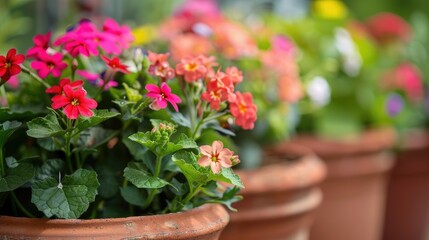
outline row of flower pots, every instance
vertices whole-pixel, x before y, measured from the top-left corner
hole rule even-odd
[[[425,154],[428,148],[427,135],[412,135],[405,149],[398,156],[397,164],[392,173],[388,191],[386,219],[383,219],[386,199],[386,194],[389,172],[394,162],[394,155],[389,151],[395,142],[395,136],[392,131],[379,131],[369,132],[360,139],[349,143],[328,141],[302,136],[292,141],[266,149],[264,157],[266,165],[256,170],[242,171],[238,173],[246,187],[241,193],[244,199],[234,205],[239,212],[232,212],[230,218],[228,212],[222,206],[211,204],[180,213],[140,217],[88,220],[46,220],[0,216],[0,236],[8,238],[45,239],[74,239],[78,238],[105,239],[132,238],[145,239],[220,239],[263,239],[381,239],[384,220],[385,224],[385,239],[401,239],[405,236],[413,236],[413,239],[424,239],[424,221],[428,220],[424,212],[425,204],[418,204],[428,199],[424,185],[416,183],[427,181],[427,168]],[[398,224],[405,219],[411,220],[409,226],[402,224],[398,231]],[[409,211],[403,211],[400,204],[407,204]],[[309,150],[310,148],[320,156],[321,160]]]

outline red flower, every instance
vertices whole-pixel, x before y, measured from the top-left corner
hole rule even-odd
[[[52,98],[52,105],[51,105],[53,109],[58,109],[64,107],[64,112],[66,116],[70,119],[77,119],[81,115],[87,117],[92,117],[94,113],[93,113],[91,109],[95,109],[97,107],[97,103],[94,99],[86,98],[86,92],[83,88],[79,88],[74,90],[70,85],[65,85],[63,88],[63,95],[57,95]]]
[[[234,159],[234,164],[239,162],[238,158],[232,151],[228,149],[223,147],[223,143],[220,141],[213,141],[212,146],[206,145],[200,146],[200,150],[202,155],[198,160],[198,164],[204,167],[209,166],[213,173],[217,174],[221,172],[221,167],[228,168],[232,167],[233,163],[231,160]]]
[[[394,41],[406,41],[410,39],[411,29],[409,25],[400,17],[394,14],[390,13],[381,13],[374,16],[368,20],[366,24],[368,29],[370,33],[379,43],[383,44],[388,43]]]
[[[181,59],[179,64],[176,65],[176,73],[179,75],[184,75],[184,79],[188,82],[192,82],[196,81],[200,78],[204,77],[207,71],[207,69],[202,62],[200,57],[187,57],[182,59]]]
[[[148,70],[149,74],[160,77],[163,81],[169,80],[170,79],[174,77],[175,73],[173,68],[171,68],[167,60],[170,54],[169,53],[161,54],[154,53],[150,51],[148,51],[148,56],[149,60],[151,63]]]
[[[148,89],[147,97],[152,98],[153,98],[153,101],[150,107],[155,110],[163,109],[167,107],[167,102],[169,102],[174,108],[177,113],[178,109],[177,103],[181,103],[181,99],[176,95],[172,93],[170,87],[164,82],[163,82],[160,89],[157,85],[151,84],[147,84],[145,88],[147,91]]]
[[[70,82],[70,79],[66,78],[60,80],[59,85],[55,86],[53,86],[45,90],[46,93],[58,95],[63,95],[64,93],[64,88],[65,86],[69,86],[74,90],[75,90],[82,87],[83,85],[83,81],[79,80],[72,82]]]
[[[38,57],[40,51],[41,52],[45,52],[47,48],[48,50],[51,34],[51,32],[49,32],[44,35],[42,34],[36,35],[33,39],[34,46],[27,51],[27,57]]]
[[[0,56],[0,77],[3,81],[7,81],[9,80],[11,76],[16,75],[21,72],[21,68],[19,64],[21,64],[25,59],[25,55],[21,54],[16,55],[16,49],[12,48],[8,52],[6,56]]]
[[[129,73],[131,73],[127,70],[127,66],[122,64],[120,61],[120,59],[116,57],[114,57],[110,59],[105,56],[101,56],[102,60],[112,69],[115,71],[119,71],[126,74]]]
[[[238,83],[242,82],[243,78],[242,72],[236,67],[234,66],[232,67],[227,67],[225,71],[226,73],[231,79],[234,84],[238,84]]]
[[[245,93],[241,94],[240,92],[236,92],[235,95],[236,97],[234,101],[230,102],[230,110],[231,114],[235,117],[235,124],[243,128],[244,129],[253,129],[254,127],[254,122],[256,121],[257,117],[256,113],[257,109],[256,105],[254,104],[253,103],[253,99],[251,94],[249,93]]]
[[[41,78],[45,78],[50,74],[55,77],[60,77],[63,69],[67,67],[66,63],[62,61],[63,57],[60,52],[53,55],[50,55],[43,51],[39,51],[38,56],[38,60],[36,60],[31,63],[31,67],[36,70],[37,70],[38,74]]]

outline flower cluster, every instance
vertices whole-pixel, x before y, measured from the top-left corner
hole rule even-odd
[[[4,137],[0,143],[0,182],[0,195],[4,201],[0,201],[0,214],[13,214],[19,206],[19,215],[34,217],[76,218],[83,217],[112,217],[174,212],[190,209],[206,203],[223,203],[232,210],[231,204],[240,199],[235,193],[243,186],[239,178],[230,168],[240,162],[237,156],[218,140],[235,133],[222,125],[226,121],[234,117],[236,125],[246,129],[252,129],[256,120],[256,108],[250,94],[235,91],[235,87],[243,78],[242,73],[235,67],[226,68],[225,72],[212,69],[218,65],[214,57],[201,56],[181,58],[172,66],[168,61],[169,53],[160,54],[140,49],[129,49],[133,39],[129,27],[120,25],[112,19],[106,19],[99,30],[96,24],[84,19],[60,36],[54,37],[49,33],[38,35],[33,38],[34,45],[27,52],[28,66],[24,54],[17,54],[16,49],[10,49],[5,56],[0,56],[0,92],[1,102],[0,115],[7,119],[0,119],[0,135]],[[22,133],[15,135],[13,143],[6,140],[16,131]],[[225,182],[233,187],[216,186],[218,181]],[[30,188],[31,198],[17,198],[16,195],[27,196]],[[13,86],[5,83],[12,80],[19,82]],[[205,133],[213,137],[209,140],[205,139]],[[128,212],[121,209],[128,204]],[[169,105],[175,110],[170,112]],[[56,199],[52,205],[50,199]]]

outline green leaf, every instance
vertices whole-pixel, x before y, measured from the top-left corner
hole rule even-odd
[[[85,118],[74,127],[78,130],[73,133],[76,134],[85,130],[89,128],[97,125],[107,120],[116,116],[120,115],[120,113],[109,111],[104,109],[102,110],[94,110],[94,116],[93,116],[89,118]]]
[[[178,196],[182,196],[186,194],[189,191],[188,186],[189,185],[180,182],[175,178],[173,178],[171,182],[172,186],[168,188],[174,193],[174,194]]]
[[[133,186],[126,186],[128,187],[124,187],[120,188],[121,196],[130,204],[142,207],[145,205],[146,197],[141,190]]]
[[[92,127],[81,132],[79,136],[78,145],[79,147],[84,148],[96,148],[101,145],[105,143],[109,140],[115,135],[116,131],[111,130],[102,128],[103,127],[95,126],[97,127]]]
[[[123,83],[123,85],[125,89],[127,97],[130,102],[137,102],[141,100],[142,99],[142,95],[140,94],[138,90],[131,88],[125,83]]]
[[[103,166],[97,166],[97,170],[99,182],[100,182],[99,193],[101,197],[106,198],[110,198],[114,196],[118,193],[119,187],[119,181],[117,178],[115,170],[110,168],[107,166],[101,165]]]
[[[240,179],[238,175],[235,174],[231,168],[222,168],[222,170],[220,174],[214,174],[210,172],[210,179],[218,181],[220,181],[232,184],[241,188],[244,188],[244,186]]]
[[[172,161],[180,168],[182,172],[188,180],[190,182],[194,182],[198,184],[205,184],[209,179],[209,178],[208,174],[203,172],[204,169],[203,169],[198,166],[196,166],[196,158],[194,154],[190,152],[185,151],[181,151],[176,153],[172,156]]]
[[[151,139],[151,132],[147,131],[149,132],[142,133],[144,132],[139,132],[129,136],[129,139],[138,143],[149,149],[150,151],[155,152],[156,152],[157,142],[152,140]]]
[[[21,163],[16,167],[12,168],[8,168],[4,177],[0,177],[0,192],[5,192],[14,190],[20,187],[32,179],[35,173],[34,167],[31,164],[27,163]]]
[[[44,161],[42,165],[40,167],[36,167],[35,179],[33,180],[38,181],[43,180],[47,178],[58,176],[58,173],[63,169],[64,165],[64,161],[60,159],[49,159],[45,161]]]
[[[1,124],[0,125],[0,147],[1,149],[6,142],[8,138],[12,135],[15,130],[21,126],[21,122],[15,121],[7,121]]]
[[[163,155],[167,155],[178,151],[184,149],[198,148],[198,146],[194,140],[188,137],[187,136],[187,135],[182,133],[179,138],[177,142],[178,143],[169,142],[167,143],[161,151],[161,152]]]
[[[189,119],[185,117],[182,113],[178,112],[172,112],[171,115],[171,119],[179,125],[186,127],[191,128],[191,123]]]
[[[10,156],[5,158],[6,163],[9,168],[14,168],[18,166],[19,164],[19,163],[14,157]]]
[[[60,136],[56,137],[46,138],[39,138],[37,139],[37,143],[43,148],[51,152],[61,150],[65,143],[64,138],[63,138]]]
[[[139,188],[143,188],[154,189],[161,188],[169,184],[168,182],[160,178],[152,176],[144,169],[144,167],[143,163],[140,163],[130,162],[124,171],[124,177],[129,181]]]
[[[228,187],[223,194],[221,198],[215,198],[204,202],[207,203],[217,203],[222,204],[228,208],[230,210],[236,212],[237,210],[231,205],[234,203],[238,201],[242,200],[242,196],[237,195],[237,194],[240,189],[241,188],[235,187]]]
[[[144,148],[138,143],[134,140],[132,140],[129,138],[125,136],[123,136],[122,139],[123,144],[126,146],[130,153],[134,158],[136,160],[142,161],[147,155],[148,153],[148,149],[146,148]]]
[[[54,113],[50,113],[44,117],[39,117],[34,119],[27,123],[29,130],[27,130],[27,135],[31,137],[38,138],[45,138],[47,137],[63,135],[65,132],[61,127],[55,114]]]
[[[48,178],[44,180],[36,182],[32,185],[32,195],[31,202],[35,204],[37,208],[41,211],[48,217],[54,216],[67,219],[78,218],[88,209],[90,203],[94,201],[97,194],[97,189],[99,185],[96,172],[84,169],[79,169],[71,175],[66,175],[60,183],[55,178]]]

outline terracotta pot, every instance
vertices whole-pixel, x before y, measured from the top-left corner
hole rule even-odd
[[[227,224],[229,220],[228,212],[221,205],[213,204],[209,204],[187,211],[178,213],[148,216],[121,218],[104,219],[82,220],[56,220],[41,219],[21,218],[5,216],[0,216],[0,239],[125,239],[184,239],[213,240],[218,239],[221,231]]]
[[[324,196],[324,200],[317,212],[315,222],[310,233],[310,240],[331,240],[336,239],[359,240],[379,240],[382,235],[382,230],[386,192],[387,174],[394,162],[393,154],[387,150],[394,146],[396,139],[395,132],[391,130],[375,130],[366,132],[357,139],[342,141],[327,140],[309,136],[300,136],[292,140],[311,148],[326,163],[328,172],[327,178],[321,187]]]
[[[414,131],[406,134],[400,150],[397,155],[397,161],[391,173],[389,183],[386,207],[384,234],[384,239],[393,240],[408,239],[419,240],[428,239],[429,235],[426,229],[429,224],[429,132],[419,131]]]
[[[313,218],[313,213],[321,201],[321,192],[318,186],[325,176],[325,168],[323,163],[313,154],[306,149],[301,147],[294,147],[283,145],[266,151],[265,162],[269,162],[269,164],[258,169],[242,171],[237,171],[246,187],[239,193],[245,198],[234,205],[239,211],[231,214],[231,221],[221,235],[221,240],[238,239],[254,240],[291,239],[306,239],[307,234]],[[288,156],[293,156],[294,160],[287,160]]]

